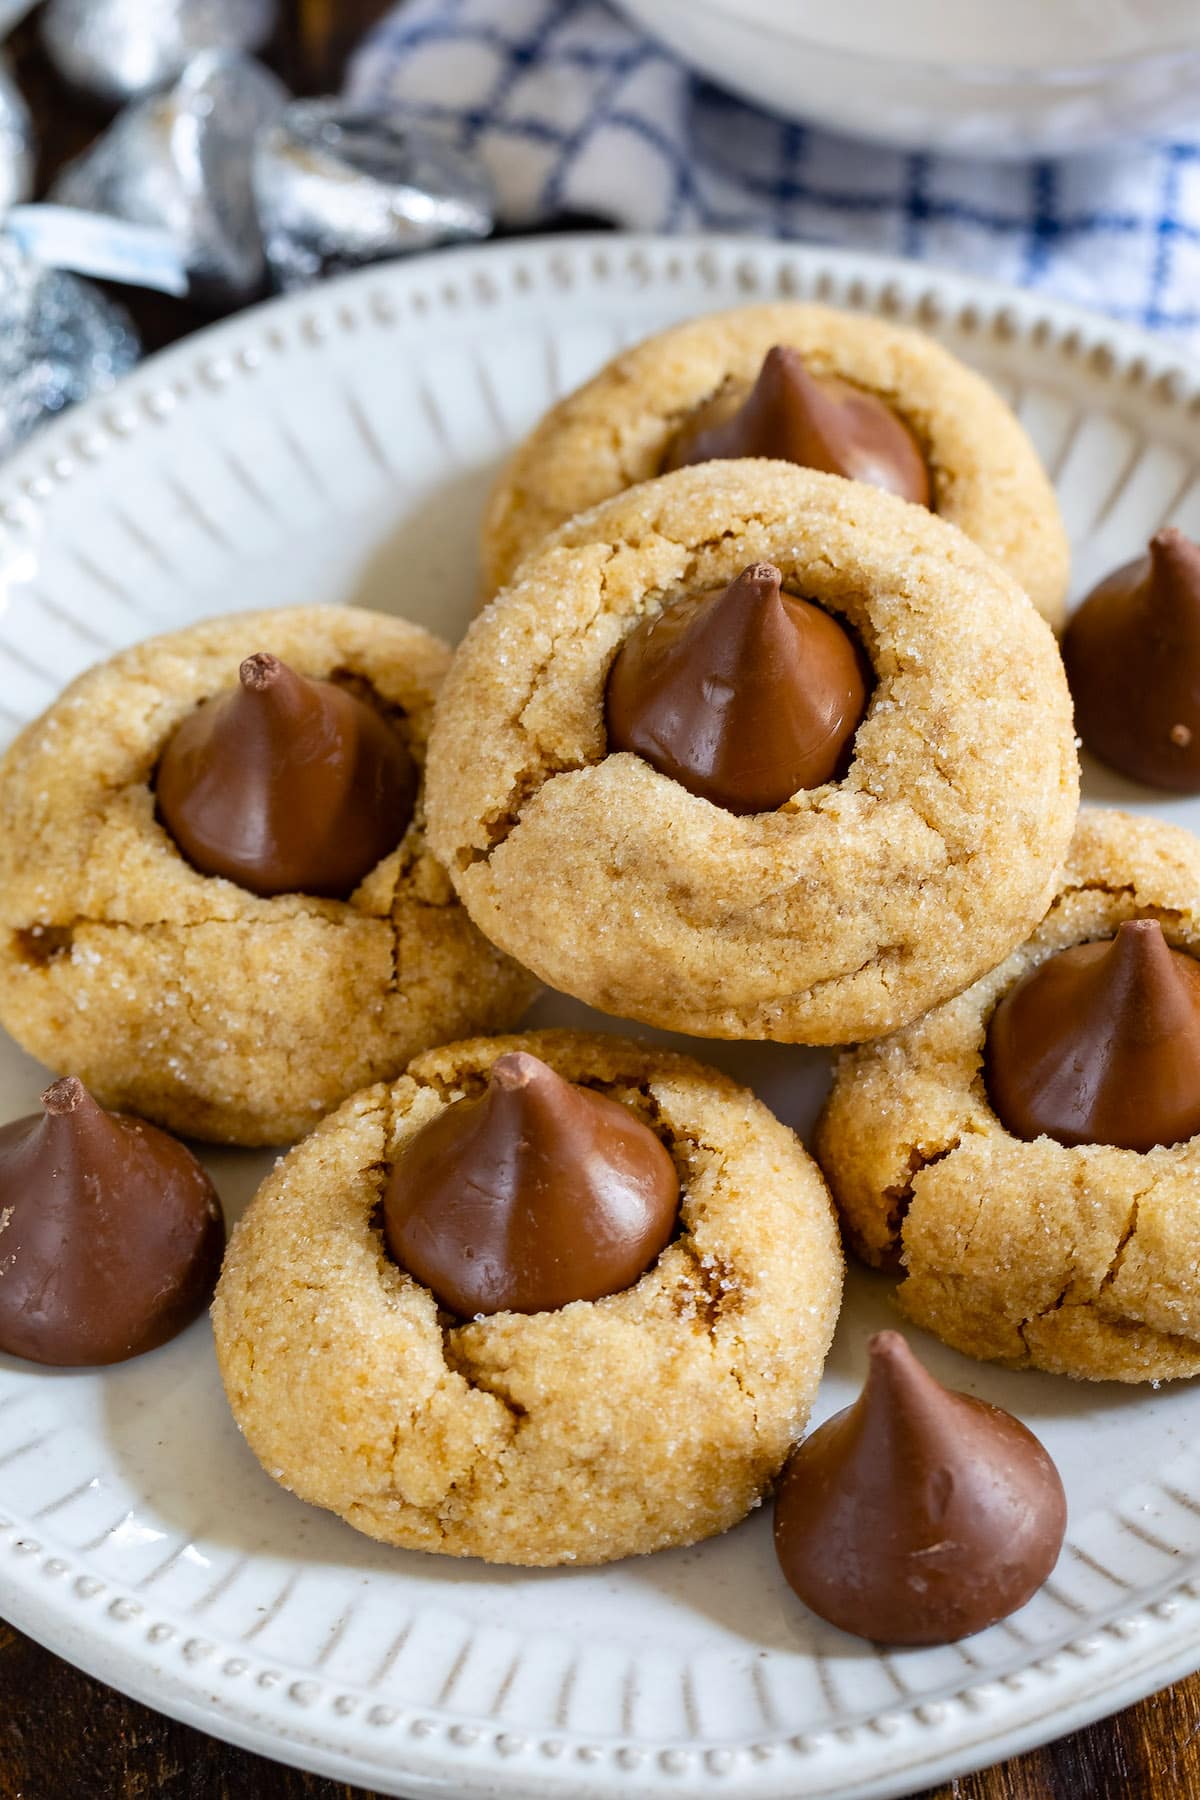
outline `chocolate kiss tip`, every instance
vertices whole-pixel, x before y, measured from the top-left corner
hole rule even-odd
[[[893,1391],[914,1391],[928,1388],[934,1379],[913,1351],[906,1338],[898,1330],[886,1329],[873,1335],[868,1342],[869,1373],[868,1380],[881,1381]]]
[[[284,667],[280,659],[269,653],[254,653],[240,664],[239,677],[242,687],[251,691],[260,692],[267,690],[278,682]]]
[[[504,1054],[492,1065],[488,1079],[497,1086],[507,1091],[517,1091],[528,1087],[546,1074],[554,1074],[538,1058],[527,1052],[517,1051]]]
[[[749,585],[760,585],[775,591],[781,590],[782,576],[779,568],[769,562],[762,562],[749,565],[736,580],[733,586],[737,588]]]
[[[792,345],[776,344],[770,347],[764,357],[762,371],[769,371],[772,376],[784,374],[804,383],[810,383],[814,380],[801,353]]]
[[[803,382],[811,382],[811,375],[798,349],[793,349],[792,344],[773,344],[763,357],[763,364],[759,370],[759,383],[765,375],[772,380],[782,374],[794,374]]]
[[[1118,976],[1127,975],[1137,979],[1163,977],[1174,986],[1178,978],[1160,922],[1152,918],[1124,920],[1118,927],[1109,953],[1113,970]]]
[[[822,388],[798,350],[791,345],[774,345],[766,352],[751,395],[787,405],[789,391],[794,405],[797,400],[802,407],[809,408],[822,397]]]
[[[1164,942],[1161,923],[1152,917],[1122,920],[1115,935],[1115,942],[1128,944],[1139,939],[1156,939]]]
[[[48,1115],[57,1116],[71,1114],[87,1103],[95,1104],[84,1085],[77,1077],[69,1076],[56,1081],[41,1094],[41,1104]]]
[[[1200,580],[1200,544],[1194,542],[1177,527],[1169,526],[1158,531],[1150,541],[1149,550],[1155,574],[1161,577],[1182,576],[1190,581]]]
[[[1193,543],[1178,526],[1164,526],[1154,534],[1150,541],[1150,551],[1173,553],[1179,552],[1196,554],[1200,552],[1200,547]]]

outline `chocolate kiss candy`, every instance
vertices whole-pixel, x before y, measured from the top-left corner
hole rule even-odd
[[[1011,989],[994,1011],[987,1038],[986,1083],[992,1105],[1006,1130],[1029,1141],[1044,1134],[1065,1145],[1100,1144],[1139,1151],[1179,1143],[1200,1132],[1200,962],[1168,947],[1157,920],[1124,921],[1114,938],[1072,947],[1049,958]]]
[[[163,752],[155,782],[161,820],[188,861],[204,874],[222,876],[263,897],[295,892],[345,899],[384,855],[398,846],[411,820],[417,782],[415,767],[404,743],[372,707],[335,683],[307,679],[270,654],[255,654],[240,665],[240,686],[201,704],[177,729]]]
[[[630,750],[693,792],[737,814],[774,810],[802,788],[817,787],[840,773],[866,704],[867,692],[859,650],[844,628],[820,607],[781,592],[779,569],[765,563],[750,566],[725,590],[670,602],[659,615],[636,626],[619,650],[607,683],[606,712],[609,751]]]
[[[1200,547],[1172,527],[1153,537],[1147,554],[1118,569],[1095,588],[1073,616],[1063,640],[1063,655],[1075,704],[1077,726],[1087,748],[1111,767],[1148,785],[1188,793],[1200,792]]]
[[[719,397],[699,410],[673,440],[663,465],[666,470],[719,458],[761,457],[787,460],[806,467],[859,480],[928,507],[931,497],[928,469],[913,434],[892,409],[876,395],[837,378],[812,376],[797,350],[779,344],[768,351],[755,385],[737,408],[728,396]]]
[[[566,1081],[534,1055],[516,1051],[496,1060],[483,1098],[456,1102],[419,1131],[402,1150],[389,1179],[384,1198],[384,1235],[393,1258],[432,1291],[441,1304],[463,1317],[507,1311],[536,1313],[618,1292],[637,1282],[672,1237],[679,1204],[678,1180],[670,1157],[660,1140],[622,1104]]]
[[[0,1127],[0,1350],[35,1362],[68,1366],[97,1366],[121,1361],[156,1347],[181,1331],[208,1303],[219,1272],[225,1239],[222,1209],[208,1176],[182,1143],[142,1120],[102,1110],[76,1078],[56,1081],[42,1096],[43,1113]]]
[[[1054,1569],[1066,1526],[1066,1501],[1059,1473],[1039,1441],[1019,1420],[996,1406],[943,1387],[918,1361],[899,1332],[884,1331],[870,1339],[868,1379],[858,1400],[814,1431],[792,1454],[779,1487],[775,1508],[775,1545],[783,1573],[803,1602],[828,1622],[861,1637],[894,1646],[952,1643],[1005,1617],[1026,1603]]]

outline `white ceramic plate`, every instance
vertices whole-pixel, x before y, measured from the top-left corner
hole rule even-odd
[[[230,1423],[203,1321],[165,1350],[101,1375],[37,1371],[0,1357],[0,1611],[80,1666],[176,1716],[266,1753],[392,1793],[486,1796],[856,1796],[897,1794],[1062,1733],[1200,1665],[1200,1393],[1185,1385],[1154,1393],[1012,1374],[969,1362],[923,1338],[918,1346],[944,1380],[1015,1410],[1045,1439],[1064,1473],[1071,1505],[1069,1540],[1055,1577],[1020,1615],[957,1647],[882,1654],[811,1619],[778,1578],[763,1513],[716,1543],[593,1571],[518,1573],[386,1550],[284,1494],[261,1473]],[[923,323],[991,375],[1016,405],[1055,476],[1077,550],[1076,592],[1135,549],[1166,518],[1200,534],[1200,372],[1148,338],[1015,293],[864,257],[741,242],[604,238],[517,243],[417,260],[248,313],[152,361],[108,401],[74,413],[0,472],[0,711],[5,735],[38,711],[86,663],[142,636],[236,606],[347,600],[398,610],[454,637],[472,608],[476,516],[495,462],[548,404],[626,342],[689,313],[773,295],[816,297]],[[787,1047],[718,1045],[711,1059],[755,1084],[785,1118],[806,1130],[824,1091],[827,1058]],[[888,1283],[854,1273],[817,1415],[847,1404],[861,1379],[865,1335],[888,1318]],[[0,1119],[32,1111],[46,1072],[0,1045]],[[267,1163],[227,1152],[207,1158],[234,1217]],[[1090,796],[1142,804],[1136,791],[1090,772]],[[552,998],[537,1016],[579,1019],[583,1009]],[[1155,802],[1174,819],[1200,818],[1195,803]]]

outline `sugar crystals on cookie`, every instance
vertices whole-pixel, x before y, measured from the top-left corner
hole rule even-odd
[[[230,1406],[252,1449],[275,1480],[375,1537],[405,1547],[521,1565],[594,1564],[704,1539],[739,1522],[773,1483],[812,1404],[840,1303],[842,1260],[830,1200],[818,1171],[796,1136],[746,1090],[690,1059],[611,1036],[549,1031],[447,1045],[416,1058],[398,1080],[353,1095],[270,1173],[234,1232],[212,1312],[217,1355]]]
[[[813,1144],[851,1240],[868,1261],[902,1271],[896,1297],[903,1313],[967,1355],[1089,1379],[1154,1382],[1200,1374],[1200,896],[1200,847],[1191,832],[1112,810],[1084,809],[1056,894],[1037,928],[995,969],[903,1030],[842,1054]]]
[[[505,586],[540,541],[571,518],[662,472],[715,459],[778,459],[890,490],[954,523],[1016,578],[1043,616],[1055,626],[1062,622],[1069,563],[1068,543],[1052,486],[1020,421],[991,386],[930,337],[883,319],[818,305],[780,303],[745,307],[684,322],[631,347],[550,410],[501,471],[485,516],[481,547],[485,600]]]
[[[0,757],[0,1020],[21,1045],[53,1068],[79,1074],[101,1101],[195,1137],[248,1146],[290,1142],[362,1084],[395,1072],[418,1050],[451,1036],[513,1024],[537,985],[472,926],[426,841],[422,790],[428,726],[450,650],[415,624],[356,607],[303,606],[213,619],[129,648],[81,675]]]
[[[896,1028],[992,967],[1038,920],[1050,899],[1078,805],[1078,764],[1063,665],[1050,632],[1011,578],[943,518],[866,484],[781,462],[742,458],[686,467],[631,488],[566,524],[524,563],[511,587],[478,618],[456,656],[435,710],[426,787],[430,840],[478,929],[553,986],[615,1015],[699,1035],[843,1044]]]

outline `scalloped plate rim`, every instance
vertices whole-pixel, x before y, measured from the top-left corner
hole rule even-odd
[[[1195,409],[1200,391],[1200,360],[1169,342],[1076,305],[896,257],[736,237],[666,238],[584,233],[451,249],[409,262],[364,270],[313,290],[281,297],[212,325],[151,358],[117,386],[45,428],[0,469],[0,525],[27,526],[54,491],[99,452],[95,433],[111,453],[187,399],[185,375],[212,389],[252,370],[272,330],[289,323],[317,356],[340,312],[435,282],[443,269],[490,282],[504,265],[534,265],[548,288],[553,288],[555,263],[590,256],[579,283],[654,276],[653,259],[736,262],[802,270],[810,283],[827,272],[837,284],[863,283],[860,297],[841,302],[868,311],[908,311],[925,299],[1010,320],[1014,338],[1043,325],[1058,342],[1040,354],[1102,357],[1090,373],[1128,382],[1131,362],[1163,406]],[[446,1744],[399,1747],[385,1734],[347,1749],[348,1721],[326,1733],[298,1712],[294,1728],[284,1728],[269,1712],[216,1691],[216,1675],[171,1668],[151,1650],[129,1648],[109,1624],[90,1623],[32,1574],[42,1558],[30,1554],[17,1560],[31,1578],[0,1571],[0,1606],[17,1627],[77,1665],[176,1718],[263,1754],[345,1780],[390,1784],[393,1792],[547,1796],[696,1794],[740,1791],[737,1776],[710,1763],[711,1752],[692,1746],[686,1767],[586,1767],[570,1756],[534,1769],[520,1755],[472,1757]],[[993,1723],[981,1707],[976,1730],[944,1730],[918,1719],[920,1699],[893,1709],[900,1723],[887,1770],[867,1779],[821,1767],[821,1755],[799,1758],[744,1787],[759,1800],[788,1795],[887,1796],[1014,1754],[1101,1716],[1200,1666],[1200,1582],[1192,1579],[1129,1607],[1143,1635],[1136,1652],[1124,1636],[1113,1635],[1093,1664],[1094,1676],[1075,1682],[1038,1669],[1047,1705],[1002,1709],[1015,1723]],[[0,1551],[20,1550],[22,1526],[0,1520]],[[745,303],[787,296],[755,278],[746,283]],[[902,306],[879,306],[891,287],[903,296]],[[121,1600],[113,1584],[105,1584],[104,1609]],[[900,1735],[919,1725],[923,1738],[909,1747]],[[1173,1615],[1148,1618],[1166,1599]]]

